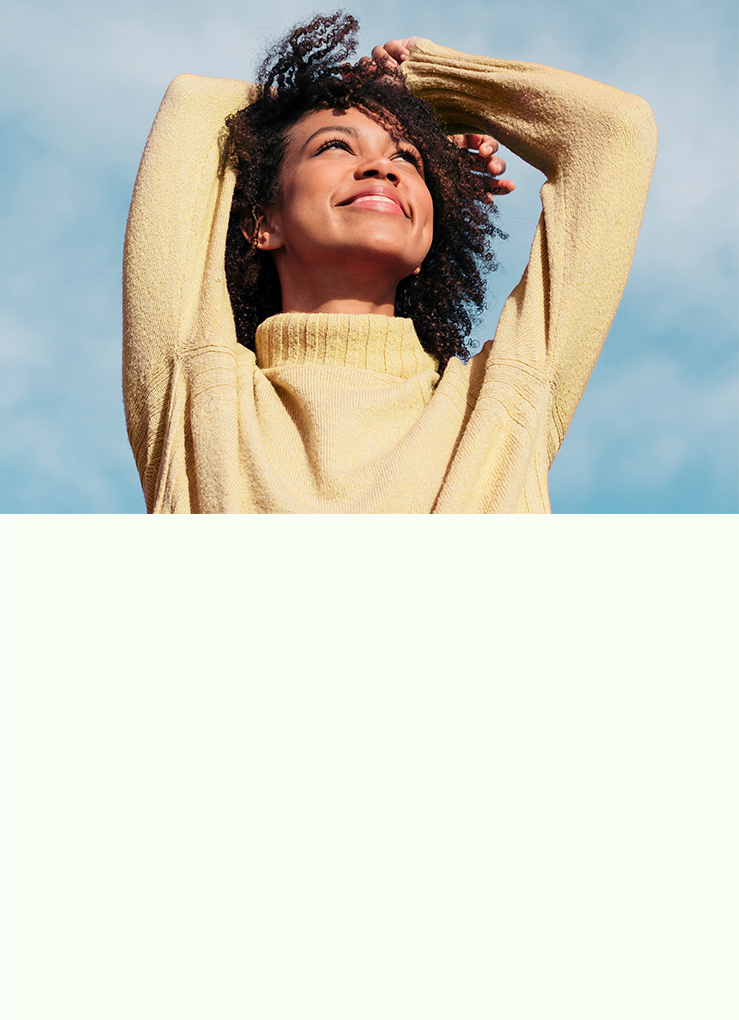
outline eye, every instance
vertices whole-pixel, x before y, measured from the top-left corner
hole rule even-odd
[[[344,138],[337,137],[326,140],[316,151],[316,155],[317,155],[329,149],[341,149],[348,152],[352,151],[349,145]]]
[[[409,162],[423,176],[423,165],[422,160],[419,154],[413,150],[407,149],[400,149],[393,158],[396,159],[400,159]]]

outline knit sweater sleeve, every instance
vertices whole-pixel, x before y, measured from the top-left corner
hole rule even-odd
[[[542,212],[525,274],[503,308],[494,345],[503,356],[533,360],[544,366],[550,383],[549,462],[561,444],[611,324],[627,280],[646,201],[656,153],[656,129],[649,105],[641,98],[571,73],[538,65],[466,55],[423,40],[403,65],[411,91],[428,101],[452,132],[485,131],[548,177],[541,189]]]
[[[126,231],[123,272],[123,392],[129,436],[148,502],[153,492],[177,382],[179,362],[201,350],[237,349],[225,279],[223,251],[234,180],[233,171],[223,169],[225,118],[249,103],[255,86],[240,81],[181,75],[169,85],[150,133],[137,176]]]

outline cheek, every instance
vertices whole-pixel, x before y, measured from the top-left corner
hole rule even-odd
[[[277,206],[281,217],[284,229],[289,233],[309,231],[321,221],[326,203],[326,190],[321,181],[315,178],[302,179],[296,177],[284,183]]]

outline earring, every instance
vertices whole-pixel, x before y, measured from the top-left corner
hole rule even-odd
[[[411,275],[416,276],[420,275],[421,270],[421,266],[420,266],[415,269]]]

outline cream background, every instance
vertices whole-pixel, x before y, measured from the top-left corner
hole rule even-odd
[[[511,1018],[727,1020],[736,1016],[737,827],[736,822],[736,544],[733,518],[649,517],[465,518],[463,524],[405,517],[214,518],[4,517],[3,522],[3,1020],[155,1018]]]

